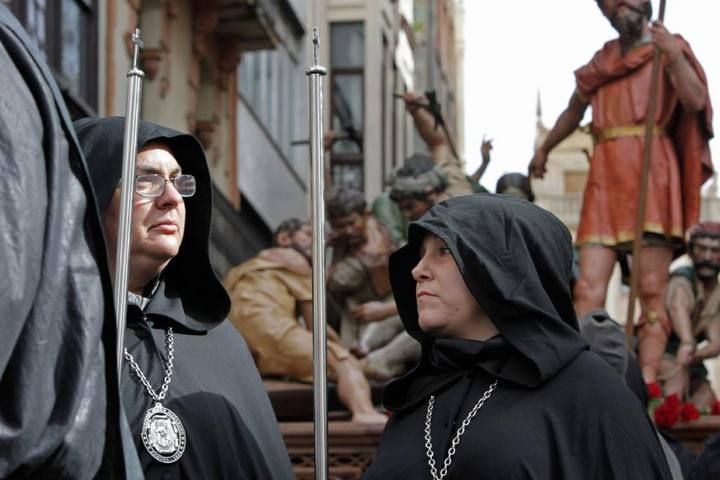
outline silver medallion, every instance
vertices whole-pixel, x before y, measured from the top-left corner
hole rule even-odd
[[[186,445],[186,436],[183,424],[174,412],[164,407],[160,403],[156,403],[153,407],[148,410],[144,418],[141,436],[144,445],[149,454],[157,460],[163,463],[172,463],[178,460],[184,452]]]

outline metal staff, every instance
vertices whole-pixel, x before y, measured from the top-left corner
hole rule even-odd
[[[638,202],[632,254],[632,264],[630,292],[628,302],[628,310],[625,327],[628,349],[631,350],[633,346],[634,326],[635,302],[639,285],[639,258],[642,247],[642,240],[644,229],[645,213],[646,209],[650,160],[653,132],[655,124],[655,117],[657,106],[657,97],[660,69],[660,49],[656,46],[654,52],[652,67],[648,109],[645,128],[643,157],[638,195]],[[664,21],[666,0],[660,0],[659,21]]]
[[[142,85],[142,80],[146,74],[138,68],[138,62],[140,50],[144,45],[140,37],[140,29],[136,28],[132,36],[133,47],[133,57],[131,67],[127,74],[128,80],[124,134],[123,153],[123,162],[121,182],[121,197],[117,246],[115,262],[114,296],[117,330],[117,354],[118,378],[122,370],[127,304],[128,269],[132,215],[132,206],[134,191],[135,165],[137,146],[137,135]]]
[[[313,341],[314,363],[314,428],[315,450],[315,480],[326,480],[328,476],[327,447],[327,374],[326,369],[327,343],[325,299],[325,243],[324,224],[325,220],[324,189],[323,100],[323,86],[322,77],[327,74],[326,69],[318,64],[319,36],[318,27],[313,27],[313,65],[305,70],[309,80],[310,112],[311,192],[311,216],[313,241],[312,250]]]

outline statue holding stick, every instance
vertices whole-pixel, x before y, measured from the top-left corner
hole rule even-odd
[[[564,111],[530,162],[529,171],[536,178],[543,178],[549,152],[577,128],[588,106],[592,106],[592,130],[596,143],[584,196],[576,242],[580,249],[580,277],[574,289],[576,311],[580,316],[604,306],[608,283],[615,261],[634,250],[632,274],[642,308],[637,328],[639,359],[646,383],[654,382],[670,328],[663,301],[668,278],[668,267],[674,256],[682,248],[685,230],[698,221],[700,206],[700,186],[712,173],[708,141],[712,134],[712,113],[704,71],[686,41],[678,35],[671,35],[662,22],[663,1],[661,5],[661,19],[649,24],[653,9],[650,0],[595,0],[620,37],[606,43],[586,65],[575,71],[577,87]],[[630,333],[634,322],[629,317]]]

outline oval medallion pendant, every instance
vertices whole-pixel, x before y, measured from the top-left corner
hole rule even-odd
[[[153,407],[148,410],[144,418],[141,436],[144,445],[149,454],[158,461],[164,463],[172,463],[178,460],[184,452],[186,445],[186,436],[183,424],[174,412],[164,407],[160,403],[156,403]]]

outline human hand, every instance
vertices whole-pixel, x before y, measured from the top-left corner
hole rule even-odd
[[[694,351],[692,358],[691,363],[700,363],[708,359],[712,358],[717,357],[720,352],[717,345],[711,342],[703,347]]]
[[[331,150],[333,144],[337,135],[335,131],[331,130],[328,131],[324,133],[323,142],[324,150],[327,151]]]
[[[362,346],[358,343],[355,343],[349,350],[352,355],[356,358],[358,359],[362,359],[366,357],[369,352],[368,352],[366,348]]]
[[[689,366],[693,362],[695,353],[695,345],[691,343],[682,343],[679,347],[676,354],[676,358],[679,364],[685,367]]]
[[[538,149],[535,153],[529,164],[528,169],[529,176],[532,178],[538,178],[542,179],[547,171],[546,166],[547,160],[547,156],[543,150]]]
[[[387,316],[386,308],[384,303],[379,301],[372,301],[357,306],[351,309],[351,314],[354,319],[362,323],[370,323],[385,319]]]
[[[669,62],[672,63],[682,57],[682,48],[676,37],[668,31],[664,25],[660,20],[656,20],[650,27],[653,42],[667,57]]]
[[[342,236],[340,232],[336,230],[330,229],[325,229],[325,241],[328,246],[337,246],[338,243],[341,243]]]
[[[442,128],[436,128],[436,120],[432,113],[426,108],[429,105],[427,99],[424,95],[413,92],[405,92],[402,97],[405,102],[406,109],[412,116],[418,133],[423,140],[430,149],[447,144],[447,139]]]
[[[327,333],[327,339],[334,342],[338,343],[342,343],[341,342],[339,335],[335,330],[335,329],[330,326],[328,326],[326,331]]]
[[[419,93],[409,91],[402,94],[403,101],[404,99],[406,109],[408,113],[413,114],[424,105],[426,105],[427,101],[424,95]]]
[[[482,163],[490,163],[490,153],[493,148],[492,139],[487,140],[484,134],[482,141],[481,147]]]

